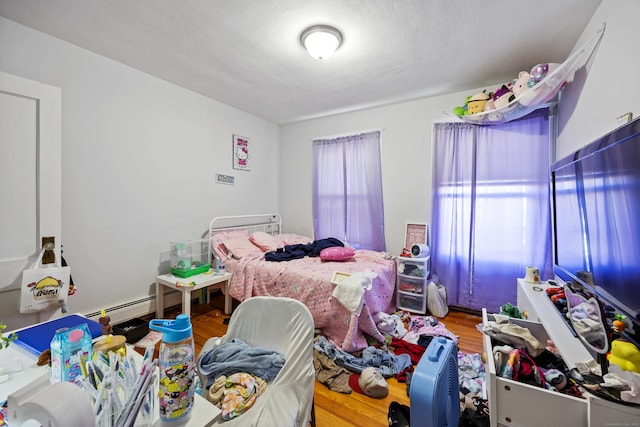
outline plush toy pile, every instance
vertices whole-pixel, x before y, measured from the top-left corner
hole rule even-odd
[[[481,113],[505,108],[517,99],[522,105],[532,105],[539,99],[535,96],[527,97],[528,93],[533,89],[548,75],[558,68],[561,64],[555,63],[541,63],[534,66],[529,72],[525,71],[521,71],[516,79],[503,84],[492,92],[483,91],[467,97],[463,106],[458,106],[454,107],[453,111],[456,116],[463,116]],[[564,84],[564,81],[554,92],[552,96],[544,98],[552,98],[561,88]]]

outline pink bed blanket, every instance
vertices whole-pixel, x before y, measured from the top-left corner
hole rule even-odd
[[[339,262],[323,261],[318,257],[309,257],[280,262],[264,261],[264,254],[254,254],[248,255],[239,260],[230,260],[225,268],[233,274],[230,284],[230,295],[235,299],[241,301],[260,295],[289,297],[303,302],[311,311],[316,327],[337,347],[348,352],[363,350],[368,345],[364,335],[366,334],[383,343],[384,338],[376,326],[373,315],[381,311],[389,313],[394,310],[395,270],[395,261],[386,259],[383,253],[366,250],[357,250],[353,260]],[[378,276],[373,279],[371,289],[365,292],[363,308],[359,316],[353,314],[331,295],[335,286],[330,282],[335,271],[350,273],[362,272],[367,269],[373,271]]]

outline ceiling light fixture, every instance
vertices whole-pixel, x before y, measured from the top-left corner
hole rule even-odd
[[[329,57],[338,49],[342,42],[342,35],[338,30],[332,27],[324,25],[317,25],[308,28],[303,32],[300,39],[302,44],[307,50],[310,55],[316,59],[321,60],[326,59]]]

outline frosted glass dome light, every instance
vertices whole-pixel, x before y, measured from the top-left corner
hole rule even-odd
[[[301,34],[301,42],[311,56],[316,59],[321,60],[326,59],[332,55],[338,48],[341,45],[342,39],[341,33],[336,29],[332,27],[323,25],[319,25],[308,28]]]

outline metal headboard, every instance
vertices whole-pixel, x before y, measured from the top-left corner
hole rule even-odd
[[[271,213],[269,214],[260,214],[216,217],[212,219],[209,226],[208,235],[209,238],[218,233],[233,230],[246,229],[249,234],[258,231],[262,231],[272,235],[281,233],[281,215]]]

